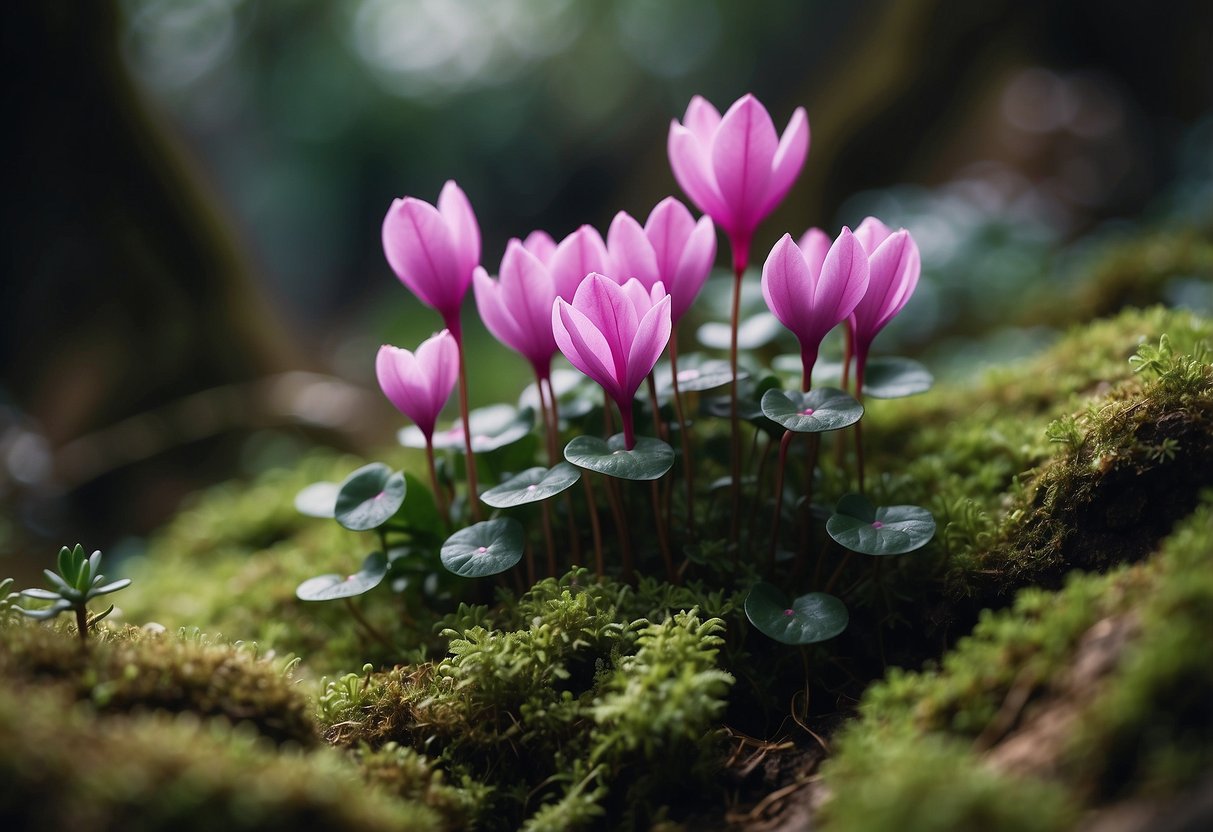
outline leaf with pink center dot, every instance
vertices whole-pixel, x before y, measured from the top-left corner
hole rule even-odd
[[[523,526],[512,518],[498,518],[477,523],[454,533],[443,544],[440,553],[441,562],[447,570],[463,577],[485,577],[503,572],[511,568],[521,560],[524,551],[525,537]]]
[[[630,450],[626,449],[624,434],[618,433],[605,440],[597,437],[585,435],[575,437],[565,446],[564,455],[567,461],[579,467],[616,478],[638,481],[643,481],[659,479],[672,468],[674,459],[673,449],[667,443],[652,437],[637,437],[635,447]]]
[[[863,405],[848,394],[835,388],[819,388],[807,393],[774,389],[764,392],[761,402],[762,413],[768,418],[793,432],[814,433],[837,430],[854,424],[860,420],[864,411]]]
[[[386,523],[400,508],[404,501],[407,487],[402,473],[393,471],[384,463],[372,463],[356,470],[342,483],[336,495],[334,517],[340,525],[353,531],[365,531],[375,529]]]
[[[698,392],[715,389],[729,384],[732,379],[732,371],[728,361],[709,357],[699,353],[692,353],[679,358],[678,386],[681,393]],[[663,395],[673,394],[673,382],[670,362],[665,362],[658,365],[655,372],[658,390]],[[743,370],[738,373],[739,380],[747,377],[748,373]]]
[[[881,556],[904,554],[919,549],[932,539],[937,528],[932,514],[926,509],[914,505],[875,506],[863,495],[852,493],[841,497],[826,525],[827,533],[843,547],[862,554]]]
[[[481,494],[480,499],[493,508],[506,508],[545,500],[568,489],[580,479],[580,472],[572,465],[566,462],[562,462],[551,468],[537,467],[529,468]]]
[[[363,594],[376,586],[382,581],[388,570],[388,561],[384,553],[376,551],[366,557],[359,571],[351,575],[327,574],[311,578],[302,582],[296,589],[296,595],[301,601],[321,601],[352,597]]]
[[[780,589],[768,583],[760,582],[752,588],[745,602],[745,611],[748,619],[760,632],[781,643],[791,645],[807,645],[831,639],[844,631],[849,621],[848,611],[841,600],[827,593],[813,592],[791,599]]]

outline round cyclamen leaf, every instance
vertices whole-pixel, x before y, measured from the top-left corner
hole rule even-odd
[[[451,535],[442,546],[440,554],[441,562],[447,570],[463,577],[482,577],[497,574],[511,568],[521,560],[525,544],[525,534],[521,524],[510,518],[499,518],[474,524]]]
[[[878,556],[903,554],[919,549],[932,539],[936,530],[934,518],[927,509],[911,505],[877,507],[861,494],[849,494],[841,498],[826,525],[827,532],[834,540],[847,549],[863,554]]]
[[[732,373],[729,363],[725,360],[707,357],[698,353],[692,353],[679,359],[678,386],[680,393],[710,390],[729,384],[732,378]],[[659,392],[666,395],[673,393],[673,381],[670,363],[666,362],[658,366],[655,374]],[[749,374],[740,369],[738,375],[739,380],[745,379]]]
[[[833,388],[819,388],[807,393],[797,391],[769,390],[764,393],[761,402],[762,411],[765,416],[793,432],[817,433],[841,429],[854,424],[860,420],[864,411],[863,406],[846,392]]]
[[[641,481],[658,479],[672,468],[674,459],[673,449],[666,442],[650,437],[638,437],[634,449],[626,450],[624,435],[616,434],[605,441],[599,438],[585,435],[575,437],[565,447],[564,454],[567,461],[579,467],[617,478]]]
[[[385,523],[399,510],[405,499],[406,485],[403,474],[395,472],[382,463],[372,463],[353,472],[341,485],[336,498],[334,516],[340,525],[353,531],[365,531],[377,528]]]
[[[924,365],[911,359],[902,357],[880,357],[869,360],[865,368],[864,391],[865,395],[881,399],[891,399],[911,396],[925,392],[933,386],[934,378]]]
[[[542,467],[533,467],[482,493],[479,498],[491,507],[504,508],[540,501],[560,493],[575,484],[580,478],[580,471],[565,461],[549,469]]]
[[[297,511],[306,516],[330,519],[334,518],[337,496],[342,484],[331,482],[317,482],[303,488],[295,497],[294,504]]]
[[[321,601],[352,597],[363,594],[376,586],[382,581],[388,570],[388,562],[384,553],[376,551],[366,556],[360,570],[352,575],[328,574],[315,577],[304,581],[296,588],[296,595],[301,601]]]
[[[790,600],[783,591],[768,583],[762,582],[753,587],[745,602],[745,611],[748,619],[762,633],[779,642],[790,645],[807,645],[827,640],[838,635],[846,629],[849,619],[848,611],[841,600],[825,593],[815,592]]]
[[[468,419],[471,426],[473,452],[488,452],[503,447],[519,440],[532,431],[535,411],[528,407],[517,409],[508,404],[500,403],[470,411]],[[464,439],[462,420],[458,420],[446,430],[435,431],[432,438],[434,448],[440,450],[464,450]],[[405,447],[424,448],[426,444],[424,435],[414,424],[399,430],[398,441]]]
[[[738,348],[746,350],[757,349],[769,343],[786,330],[776,317],[768,312],[761,312],[739,323],[737,336]],[[708,348],[726,350],[731,348],[732,332],[731,325],[719,322],[707,322],[696,331],[699,342]]]

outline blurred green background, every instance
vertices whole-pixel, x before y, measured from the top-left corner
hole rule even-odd
[[[1213,221],[1213,6],[1205,2],[879,0],[735,2],[728,0],[359,0],[323,2],[252,0],[19,0],[4,9],[7,177],[0,340],[0,555],[45,554],[62,542],[132,549],[198,486],[288,463],[316,442],[360,452],[384,444],[403,422],[373,386],[373,356],[382,341],[412,347],[440,324],[401,287],[381,256],[380,222],[392,198],[408,194],[432,201],[448,177],[466,190],[481,221],[485,267],[494,273],[507,239],[541,227],[559,238],[587,221],[603,231],[617,209],[643,218],[661,197],[679,193],[665,155],[666,130],[696,92],[723,108],[749,90],[767,105],[780,129],[798,104],[808,109],[813,143],[804,172],[783,206],[758,230],[756,260],[782,233],[857,224],[868,212],[911,229],[923,250],[924,276],[918,295],[877,347],[920,354],[945,378],[1042,346],[1065,317],[1047,313],[1073,263],[1145,228],[1187,228],[1207,237]],[[524,362],[471,334],[473,403],[512,400],[526,379]],[[1212,277],[1197,270],[1163,286],[1161,300],[1208,309]]]

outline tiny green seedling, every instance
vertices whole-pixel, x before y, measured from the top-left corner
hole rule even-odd
[[[62,547],[58,556],[58,574],[47,568],[44,572],[54,589],[33,588],[22,590],[20,595],[29,598],[54,602],[49,607],[32,610],[16,607],[19,612],[38,620],[49,620],[68,610],[74,610],[81,640],[86,641],[88,629],[111,614],[114,608],[112,604],[103,612],[90,617],[86,606],[91,599],[123,589],[131,583],[130,579],[122,579],[109,583],[104,583],[104,577],[100,572],[102,553],[98,550],[87,557],[82,546],[78,544],[72,549]]]

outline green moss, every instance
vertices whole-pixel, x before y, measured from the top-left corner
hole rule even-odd
[[[418,801],[403,801],[363,786],[357,769],[338,753],[330,750],[283,752],[250,731],[234,728],[221,721],[200,721],[192,714],[133,714],[97,719],[93,713],[73,706],[71,697],[58,688],[41,689],[33,696],[0,685],[0,797],[0,814],[12,829],[78,829],[93,832],[131,832],[135,830],[287,830],[312,829],[353,830],[442,830],[438,814]]]
[[[1024,590],[1010,609],[984,615],[973,633],[944,658],[939,668],[916,673],[894,670],[863,697],[859,719],[844,731],[824,774],[834,797],[826,810],[827,828],[883,830],[1068,828],[1081,809],[1133,796],[1175,796],[1213,766],[1213,674],[1207,660],[1208,625],[1213,618],[1213,497],[1182,523],[1152,560],[1103,575],[1073,575],[1063,591]],[[998,762],[997,745],[1018,729],[1029,730],[1040,715],[1065,710],[1070,730],[1041,738],[1052,745],[1023,777],[1006,773]],[[1076,671],[1098,623],[1125,622],[1126,644],[1111,647],[1108,676]]]
[[[105,715],[145,709],[192,713],[204,717],[224,717],[233,723],[248,723],[266,738],[312,746],[319,740],[308,699],[291,678],[283,662],[260,658],[252,645],[230,645],[197,633],[172,635],[127,628],[116,630],[100,627],[86,649],[62,626],[28,625],[16,625],[0,630],[0,674],[11,689],[40,694],[51,687]]]

